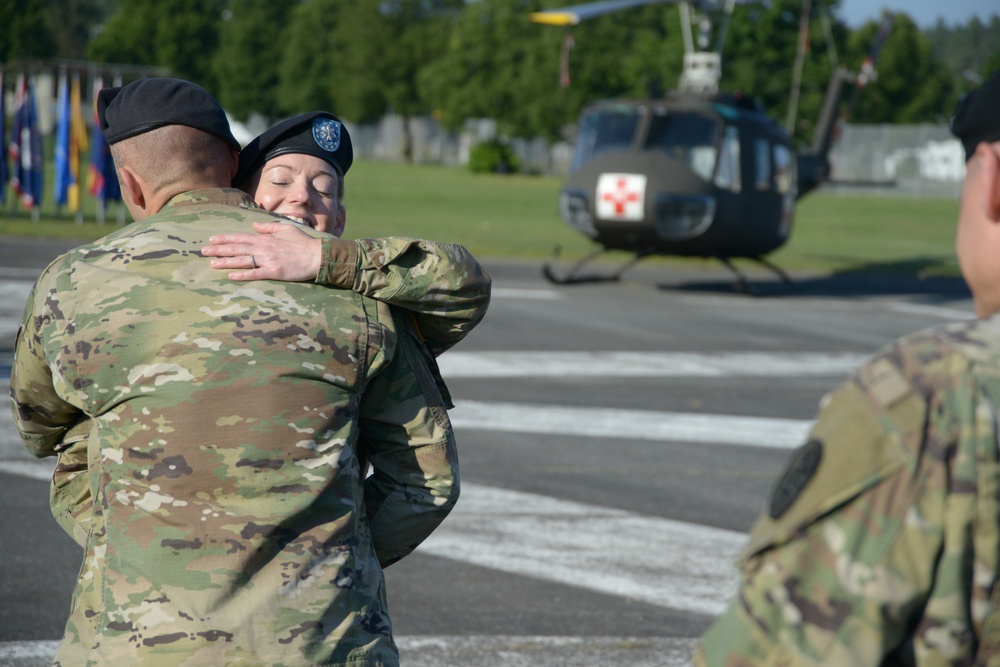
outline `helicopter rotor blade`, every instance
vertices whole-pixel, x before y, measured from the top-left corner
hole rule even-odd
[[[530,18],[533,22],[551,25],[577,25],[582,21],[625,9],[652,4],[663,4],[669,2],[675,2],[679,0],[602,0],[595,2],[589,2],[562,8],[532,13]]]

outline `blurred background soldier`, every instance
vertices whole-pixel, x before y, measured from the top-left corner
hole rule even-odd
[[[951,127],[966,149],[967,167],[961,199],[956,245],[963,276],[972,291],[978,319],[924,331],[899,340],[881,352],[826,398],[807,443],[798,450],[776,484],[768,507],[753,529],[740,563],[741,583],[735,599],[707,633],[694,657],[696,666],[819,665],[1000,665],[1000,465],[998,459],[1000,388],[1000,164],[1000,72],[958,104]]]

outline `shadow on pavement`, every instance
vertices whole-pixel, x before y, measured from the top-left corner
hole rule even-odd
[[[820,275],[791,274],[791,284],[787,284],[774,274],[758,271],[746,277],[743,290],[735,275],[727,271],[721,272],[713,271],[710,277],[697,277],[689,275],[680,281],[660,282],[656,285],[661,290],[720,294],[746,292],[755,297],[830,297],[897,296],[920,297],[922,302],[931,303],[945,302],[970,298],[971,294],[964,280],[959,277],[929,275],[940,269],[944,265],[937,257],[904,261],[861,264],[846,270]]]

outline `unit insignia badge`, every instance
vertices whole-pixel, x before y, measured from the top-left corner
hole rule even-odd
[[[340,147],[341,135],[341,122],[326,118],[316,118],[313,123],[312,132],[314,138],[319,147],[328,152],[335,152]]]

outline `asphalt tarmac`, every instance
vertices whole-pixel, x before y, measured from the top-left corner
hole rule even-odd
[[[867,356],[902,334],[972,315],[969,293],[959,279],[922,279],[898,274],[801,275],[788,287],[766,272],[748,269],[756,297],[739,293],[726,269],[695,270],[639,265],[617,282],[555,286],[542,279],[539,262],[483,261],[494,279],[494,299],[485,321],[464,341],[440,359],[456,407],[452,413],[461,450],[463,496],[451,518],[411,556],[386,570],[388,597],[404,666],[595,665],[685,665],[694,645],[736,588],[732,563],[791,450],[804,436],[821,397]],[[6,415],[0,418],[0,615],[0,665],[46,665],[62,632],[81,553],[49,517],[46,477],[52,464],[28,460]],[[67,245],[0,237],[0,391],[6,387],[17,321],[33,277]]]

